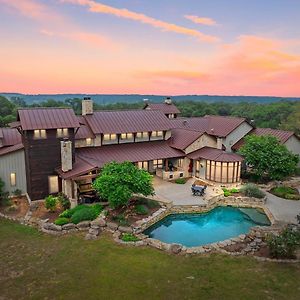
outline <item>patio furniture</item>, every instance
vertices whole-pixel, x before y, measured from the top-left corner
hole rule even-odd
[[[193,184],[191,188],[192,192],[193,195],[196,196],[203,196],[205,192],[205,190],[207,187],[206,185],[204,186],[197,185]]]

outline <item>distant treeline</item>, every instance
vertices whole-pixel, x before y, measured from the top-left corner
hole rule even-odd
[[[176,106],[180,109],[182,117],[193,117],[209,115],[236,116],[246,118],[258,127],[267,127],[294,131],[300,135],[300,101],[284,101],[269,103],[254,103],[242,102],[238,103],[216,102],[211,103],[195,101],[175,101]],[[16,117],[16,109],[22,107],[72,107],[77,115],[81,113],[81,99],[77,98],[67,99],[63,101],[49,100],[29,105],[22,99],[17,97],[9,100],[4,97],[0,96],[0,126],[7,126],[8,123],[14,121]],[[103,105],[94,102],[94,110],[100,110],[136,109],[142,109],[144,105],[142,101],[134,103],[118,103]]]

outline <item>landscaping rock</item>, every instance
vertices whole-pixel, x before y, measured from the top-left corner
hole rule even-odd
[[[31,211],[32,212],[37,210],[39,206],[39,203],[34,201],[33,203],[32,201],[29,207],[29,211]]]
[[[169,248],[169,252],[174,253],[172,254],[177,254],[181,252],[182,248],[182,245],[173,243],[174,244],[171,244]]]
[[[97,236],[93,235],[88,233],[85,237],[85,240],[93,240],[97,239]]]
[[[97,229],[90,228],[88,233],[93,235],[98,236],[99,234],[99,230]]]
[[[100,226],[96,225],[94,225],[92,224],[90,228],[94,229],[99,230]]]
[[[52,223],[45,223],[44,222],[43,227],[45,230],[56,231],[62,231],[62,227],[54,224]]]
[[[92,225],[98,226],[100,227],[104,227],[106,226],[106,222],[103,218],[99,218],[97,219],[92,221],[91,224]]]
[[[63,231],[64,230],[67,230],[76,229],[76,225],[72,223],[69,223],[62,226]]]
[[[87,230],[90,226],[90,222],[88,221],[83,221],[81,222],[76,225],[79,230]]]
[[[132,233],[133,231],[134,230],[130,227],[124,226],[119,226],[118,229],[120,232],[127,233]]]
[[[109,229],[114,230],[114,231],[118,229],[118,225],[115,223],[111,222],[107,222],[107,224],[106,224]]]

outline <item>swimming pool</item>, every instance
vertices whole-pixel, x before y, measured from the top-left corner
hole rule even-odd
[[[191,247],[204,245],[224,240],[235,237],[239,235],[248,233],[251,227],[259,225],[268,226],[272,224],[263,212],[254,208],[219,207],[218,207],[206,213],[188,214],[177,214],[169,215],[143,232],[150,237],[166,243],[176,243],[181,244],[187,247]]]

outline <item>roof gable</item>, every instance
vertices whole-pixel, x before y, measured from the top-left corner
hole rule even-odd
[[[165,103],[148,103],[147,105],[146,103],[145,109],[158,110],[162,111],[165,114],[179,114],[180,112],[180,111],[173,103],[169,104]]]
[[[94,134],[99,134],[103,133],[110,134],[131,133],[147,131],[166,130],[171,129],[171,124],[169,120],[161,111],[143,110],[132,110],[128,111],[97,111],[90,115],[86,115],[85,118],[87,122]]]
[[[17,129],[9,128],[0,128],[0,131],[2,135],[2,145],[5,146],[10,146],[18,144],[23,142],[22,141],[21,134],[19,133]]]
[[[82,139],[91,138],[95,138],[95,136],[88,125],[84,117],[82,116],[78,116],[78,120],[80,124],[80,128],[78,130],[75,135],[75,139]]]
[[[177,149],[184,150],[195,141],[204,134],[206,133],[202,131],[197,131],[186,129],[178,128],[176,129],[172,129],[171,133],[171,137],[168,141],[168,144],[172,147]]]
[[[20,121],[20,125],[23,130],[48,129],[65,128],[77,128],[80,126],[77,118],[73,110],[69,108],[33,108],[29,109],[18,109],[18,120]]]

